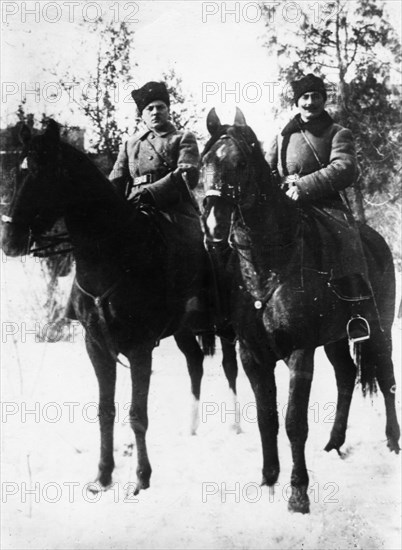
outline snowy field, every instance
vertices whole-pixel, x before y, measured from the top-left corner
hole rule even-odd
[[[115,426],[115,460],[114,485],[111,490],[95,495],[88,490],[88,483],[96,476],[99,444],[99,431],[96,417],[97,384],[93,370],[85,351],[80,326],[70,333],[70,341],[36,342],[32,330],[36,321],[42,331],[46,329],[39,313],[34,318],[27,305],[41,312],[45,280],[39,266],[8,259],[2,265],[2,468],[2,548],[7,549],[301,549],[400,549],[400,459],[386,449],[383,396],[363,399],[360,388],[356,388],[350,415],[344,459],[324,451],[332,425],[336,394],[334,374],[321,349],[317,350],[310,405],[310,428],[306,451],[310,480],[311,515],[290,514],[286,509],[291,466],[290,448],[284,427],[288,378],[287,367],[278,363],[277,376],[280,423],[279,447],[282,472],[273,497],[267,488],[259,488],[262,457],[252,392],[241,366],[238,381],[239,407],[243,432],[238,435],[231,429],[234,413],[222,368],[220,351],[206,360],[201,399],[201,423],[197,436],[189,435],[191,401],[189,380],[184,359],[170,338],[155,349],[149,406],[148,450],[153,470],[150,489],[133,498],[130,491],[135,481],[136,456],[133,435],[127,420],[131,389],[129,371],[119,365],[117,391],[118,415]],[[397,399],[400,412],[401,322],[398,318],[394,326],[394,362],[398,386]],[[63,283],[67,289],[72,281],[65,279]]]

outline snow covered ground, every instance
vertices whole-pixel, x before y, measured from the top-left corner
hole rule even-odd
[[[283,362],[278,364],[277,375],[280,428],[279,442],[281,473],[274,497],[265,487],[260,489],[261,449],[251,389],[241,367],[238,380],[239,408],[243,432],[237,436],[231,429],[234,414],[218,351],[215,357],[206,359],[201,402],[202,420],[197,436],[189,435],[191,401],[188,376],[183,357],[171,339],[164,340],[155,351],[149,406],[148,448],[153,471],[150,489],[133,498],[130,491],[135,481],[136,460],[133,435],[127,419],[131,388],[128,370],[119,366],[117,391],[118,415],[115,427],[115,484],[111,490],[95,495],[88,490],[88,483],[96,476],[99,445],[99,431],[96,417],[97,385],[93,370],[85,351],[80,327],[70,333],[70,341],[36,342],[33,332],[35,318],[28,314],[28,302],[41,312],[44,281],[39,267],[8,259],[2,266],[3,315],[2,320],[2,548],[19,549],[160,549],[210,549],[400,549],[400,460],[385,447],[385,416],[382,396],[364,400],[358,387],[355,391],[345,449],[347,456],[343,461],[334,453],[323,452],[332,424],[336,393],[334,374],[321,349],[317,350],[315,374],[310,403],[310,431],[306,450],[310,479],[311,515],[303,516],[287,512],[287,493],[291,467],[290,448],[284,427],[284,412],[287,399],[288,372]],[[397,398],[400,411],[401,320],[396,320],[394,328],[394,361],[398,387]],[[41,332],[47,329],[37,313]],[[62,283],[68,288],[69,279]]]

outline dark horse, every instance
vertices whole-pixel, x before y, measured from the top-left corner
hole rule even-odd
[[[147,404],[151,371],[152,351],[161,338],[173,335],[179,348],[186,358],[194,400],[199,401],[204,355],[186,320],[186,294],[178,292],[174,308],[170,310],[166,304],[166,279],[168,275],[163,267],[164,252],[167,246],[150,212],[135,209],[116,195],[109,181],[85,155],[70,145],[60,141],[58,125],[51,120],[44,134],[31,137],[25,134],[27,166],[26,175],[15,195],[9,215],[6,219],[2,246],[6,254],[12,256],[26,254],[31,234],[38,235],[51,228],[56,220],[63,216],[73,246],[76,263],[76,282],[73,287],[73,303],[79,320],[86,329],[86,347],[99,383],[99,414],[101,438],[100,460],[97,481],[103,489],[111,485],[113,466],[113,433],[115,414],[116,365],[119,353],[123,354],[130,363],[132,383],[132,401],[130,411],[130,422],[135,434],[138,458],[136,494],[150,485],[151,468],[147,453],[146,434],[148,425]],[[235,394],[237,366],[234,344],[222,340],[223,366],[231,388]],[[178,271],[190,274],[189,267],[182,265]]]
[[[308,432],[307,412],[313,372],[314,349],[322,345],[335,370],[338,392],[336,416],[326,450],[336,449],[339,453],[344,442],[350,405],[358,370],[349,352],[346,325],[350,315],[348,302],[339,300],[328,284],[329,277],[320,264],[316,232],[310,230],[310,219],[306,208],[301,208],[284,194],[274,182],[255,134],[246,124],[243,114],[237,109],[234,126],[221,125],[214,109],[208,114],[207,125],[212,137],[205,147],[202,158],[201,176],[206,194],[203,216],[207,241],[211,247],[222,247],[221,254],[227,258],[226,276],[232,281],[231,300],[232,320],[239,339],[241,359],[255,394],[263,454],[262,483],[273,487],[279,476],[279,462],[277,445],[278,419],[274,371],[277,360],[283,359],[289,367],[290,377],[286,429],[291,445],[293,464],[289,510],[302,513],[309,513],[308,478],[305,460],[305,444]],[[374,391],[377,380],[385,400],[387,446],[398,454],[400,432],[395,409],[395,383],[391,353],[391,330],[394,314],[395,285],[393,261],[388,247],[382,238],[371,228],[364,226],[361,230],[372,285],[381,321],[371,321],[371,338],[360,344],[361,381],[364,390]]]

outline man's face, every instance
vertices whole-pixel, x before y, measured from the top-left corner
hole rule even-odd
[[[155,100],[147,105],[144,109],[142,113],[142,118],[145,123],[149,129],[155,130],[159,130],[163,129],[168,121],[169,117],[169,109],[163,101],[159,100]]]
[[[318,92],[313,91],[311,92],[307,92],[298,99],[297,106],[301,115],[302,120],[306,122],[311,120],[320,116],[324,109],[325,101],[322,95]]]

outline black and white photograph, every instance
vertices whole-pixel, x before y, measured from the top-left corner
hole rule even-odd
[[[400,459],[402,288],[402,131],[402,4],[397,0],[206,1],[202,0],[1,0],[0,236],[1,328],[1,548],[8,550],[397,550],[401,548],[401,463]]]

